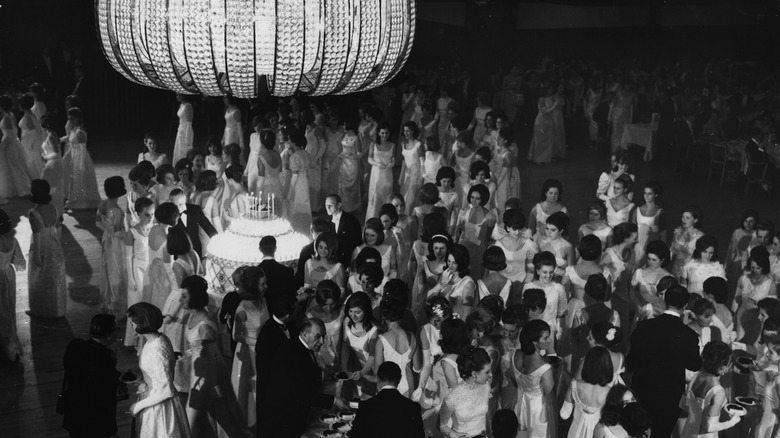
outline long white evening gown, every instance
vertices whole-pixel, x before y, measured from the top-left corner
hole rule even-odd
[[[45,164],[41,173],[41,178],[47,181],[50,186],[51,203],[57,210],[59,218],[63,215],[64,207],[64,195],[63,191],[64,187],[63,166],[62,155],[60,154],[59,141],[54,135],[49,135],[43,141],[42,148]]]
[[[263,147],[260,141],[260,136],[256,133],[252,133],[250,136],[250,140],[249,145],[250,151],[246,167],[244,171],[244,175],[247,179],[247,189],[249,194],[256,194],[261,188],[259,187],[258,164],[258,160],[261,150]]]
[[[41,146],[43,139],[43,132],[39,120],[33,113],[28,111],[24,115],[19,122],[19,126],[21,133],[21,141],[26,157],[29,174],[35,178],[39,178],[43,169],[44,165],[41,155]]]
[[[79,127],[75,127],[71,132],[69,139],[70,146],[63,158],[65,188],[64,193],[67,200],[66,207],[72,209],[96,209],[101,199],[98,189],[98,185],[93,162],[87,148],[86,142],[82,143],[78,139],[79,133],[83,133],[85,140],[88,134]]]
[[[251,428],[255,426],[257,421],[256,414],[257,393],[256,389],[257,375],[255,360],[255,348],[259,331],[270,317],[265,300],[261,299],[259,308],[250,300],[245,300],[240,303],[235,313],[235,324],[233,328],[233,338],[242,337],[247,342],[238,342],[234,356],[230,378],[232,387],[247,426]]]
[[[226,123],[223,136],[223,145],[234,143],[239,145],[241,152],[240,157],[241,165],[246,166],[246,160],[244,156],[245,146],[243,132],[243,128],[241,120],[241,111],[237,108],[229,108],[226,111],[224,116]]]
[[[15,119],[12,115],[5,115],[0,122],[0,131],[2,131],[2,140],[0,140],[0,197],[8,198],[13,197],[22,197],[30,194],[31,180],[38,177],[36,175],[32,175],[29,171],[25,152],[21,143],[17,136],[17,127]]]
[[[180,106],[177,112],[179,123],[175,140],[173,155],[173,166],[181,159],[186,158],[188,151],[193,148],[194,133],[192,124],[193,114],[192,104],[185,102],[180,105]]]

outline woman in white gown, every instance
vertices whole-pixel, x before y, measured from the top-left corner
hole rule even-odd
[[[233,390],[237,397],[243,420],[250,429],[254,428],[257,423],[257,389],[257,376],[255,348],[259,331],[270,318],[270,313],[267,307],[265,296],[267,288],[267,279],[262,269],[258,267],[248,267],[242,278],[247,280],[242,289],[246,295],[242,295],[243,299],[236,309],[233,328],[233,339],[237,344],[234,356],[230,378]]]
[[[7,96],[0,96],[0,131],[2,131],[2,140],[0,140],[0,197],[6,198],[26,196],[30,194],[30,181],[38,176],[30,172],[27,163],[26,155],[22,145],[17,135],[17,123],[12,111],[12,100]]]
[[[573,415],[573,420],[567,436],[571,438],[591,438],[600,418],[601,409],[604,405],[613,380],[613,368],[610,353],[606,348],[598,346],[591,349],[586,355],[582,369],[582,376],[572,381],[561,410],[561,418],[566,419]]]
[[[15,237],[14,227],[9,217],[4,211],[0,209],[0,361],[16,361],[23,353],[22,345],[17,334],[16,311],[17,288],[16,281],[16,272],[25,270],[26,262],[19,243]]]
[[[274,199],[274,210],[277,216],[281,215],[283,212],[284,201],[281,174],[283,167],[283,160],[280,154],[274,148],[276,141],[276,134],[270,130],[265,130],[260,135],[262,148],[259,152],[256,162],[258,179],[256,187],[258,191],[253,195],[258,196],[262,194],[262,202],[267,202],[267,196],[272,194],[276,195]]]
[[[383,321],[387,328],[385,332],[379,335],[375,347],[374,355],[375,359],[374,366],[374,374],[377,374],[379,367],[383,362],[388,361],[396,363],[401,368],[401,379],[397,388],[400,393],[406,397],[411,397],[414,388],[412,371],[422,369],[422,363],[421,350],[418,345],[415,334],[401,327],[401,320],[406,310],[404,304],[398,298],[384,297],[380,304],[380,313]]]
[[[330,107],[327,118],[329,124],[325,130],[325,142],[322,163],[322,171],[321,176],[322,180],[321,187],[323,197],[332,194],[338,194],[340,161],[338,157],[341,153],[341,141],[345,134],[338,111]]]
[[[318,210],[322,204],[322,188],[321,184],[323,167],[323,158],[326,148],[326,144],[323,136],[324,134],[323,127],[316,123],[314,114],[309,109],[302,112],[303,123],[305,124],[306,151],[310,156],[312,162],[308,177],[309,181],[309,196],[310,204],[314,209]]]
[[[440,411],[439,422],[441,430],[444,436],[450,438],[481,436],[486,436],[488,407],[491,391],[490,381],[492,377],[490,357],[484,349],[472,346],[466,346],[457,359],[458,370],[459,376],[463,379],[463,383],[454,388],[445,398]]]
[[[181,103],[176,113],[179,120],[177,132],[174,145],[173,156],[173,163],[175,164],[181,159],[187,157],[187,153],[193,148],[194,133],[192,124],[193,116],[193,109],[188,96],[183,94],[176,94],[177,101]]]
[[[174,373],[175,355],[168,338],[159,332],[163,319],[160,310],[149,303],[141,302],[130,307],[127,312],[128,322],[136,332],[145,339],[144,345],[139,358],[139,364],[144,380],[138,390],[138,400],[130,406],[130,413],[136,417],[136,429],[139,437],[190,438],[191,434],[186,412],[179,399],[174,387]]]
[[[57,318],[65,316],[67,301],[67,294],[65,270],[65,260],[60,239],[61,231],[58,210],[50,204],[51,199],[49,184],[44,180],[33,180],[31,201],[37,205],[27,213],[33,233],[30,246],[28,275],[30,315],[45,318]]]
[[[237,99],[231,96],[225,96],[223,100],[225,105],[225,112],[224,117],[226,122],[222,140],[223,147],[229,144],[237,144],[240,148],[240,162],[243,167],[246,163],[246,159],[244,155],[245,146],[241,112],[237,106]]]
[[[166,243],[168,253],[175,258],[172,269],[173,273],[172,283],[173,287],[162,310],[165,316],[164,321],[163,333],[170,339],[174,351],[183,353],[186,349],[185,326],[187,322],[187,315],[183,308],[181,300],[182,291],[181,286],[183,280],[193,275],[203,275],[203,269],[198,254],[193,250],[188,236],[182,228],[172,227],[168,232]]]
[[[610,138],[611,150],[613,153],[622,147],[622,137],[625,125],[631,123],[633,108],[635,97],[632,84],[629,81],[619,85],[611,104],[611,108],[608,117],[610,125],[611,139]]]
[[[261,140],[263,135],[266,131],[263,131],[262,118],[257,115],[252,121],[252,126],[254,131],[250,136],[249,147],[250,151],[246,167],[244,171],[244,177],[247,183],[247,189],[250,194],[256,194],[261,188],[259,181],[258,168],[258,159],[263,148],[263,144]]]
[[[51,121],[48,117],[44,117],[42,121],[42,126],[44,134],[42,149],[42,155],[45,161],[45,164],[41,174],[41,179],[48,181],[50,188],[51,204],[57,209],[58,217],[62,217],[64,209],[64,200],[63,187],[64,183],[63,176],[63,165],[59,139],[53,131],[53,127]]]
[[[541,350],[548,350],[552,345],[550,326],[542,320],[532,320],[525,324],[520,335],[521,348],[515,352],[513,360],[515,379],[518,384],[518,401],[515,407],[515,411],[520,425],[520,437],[539,438],[557,438],[557,412],[554,408],[554,380],[552,366],[545,361],[541,354]]]
[[[103,231],[101,239],[102,253],[100,268],[101,275],[100,279],[101,311],[112,314],[119,320],[124,317],[127,307],[127,291],[128,285],[127,276],[126,245],[123,240],[127,230],[123,210],[117,205],[117,200],[126,194],[125,183],[123,178],[119,176],[114,176],[105,180],[104,187],[107,198],[101,202],[96,214],[96,226]]]
[[[142,197],[137,199],[133,207],[139,217],[139,222],[128,230],[123,239],[130,249],[130,260],[128,266],[128,278],[127,305],[131,306],[136,303],[143,301],[143,296],[146,276],[149,270],[149,235],[154,222],[155,208],[154,203],[151,199]],[[125,331],[124,345],[136,347],[140,352],[140,346],[138,337],[128,324]]]
[[[83,119],[81,110],[77,108],[71,108],[68,112],[68,118],[73,128],[69,138],[70,147],[63,158],[64,167],[65,195],[67,200],[66,207],[70,209],[95,209],[100,202],[100,198],[94,166],[90,155],[87,149],[87,133],[81,128]]]
[[[163,153],[159,151],[159,145],[156,138],[151,133],[147,133],[144,138],[145,152],[139,153],[137,162],[148,161],[154,166],[155,170],[164,164],[170,164],[167,154]]]
[[[367,217],[378,217],[379,211],[393,191],[393,169],[395,162],[394,158],[395,154],[395,144],[389,141],[390,129],[389,125],[382,123],[378,127],[378,141],[371,143],[368,159],[368,163],[371,167],[370,180],[368,187],[368,206],[366,211]]]
[[[21,133],[21,142],[26,155],[28,170],[29,174],[34,178],[39,178],[44,165],[41,155],[40,149],[43,139],[43,134],[40,121],[31,109],[34,103],[34,99],[30,94],[25,94],[19,100],[19,106],[23,111],[24,114],[19,121],[19,126]]]
[[[309,198],[309,184],[308,173],[312,163],[311,158],[307,151],[304,149],[306,140],[303,134],[294,130],[291,134],[291,146],[292,154],[289,159],[288,166],[291,174],[290,185],[287,197],[287,215],[294,229],[302,232],[309,229],[311,222],[311,214],[312,210]]]
[[[178,209],[173,203],[167,202],[159,205],[156,209],[154,214],[156,223],[149,232],[149,267],[144,278],[144,285],[142,301],[150,303],[162,309],[173,287],[175,280],[173,275],[171,257],[167,250],[167,238],[168,230],[177,224],[180,216]]]
[[[717,438],[720,431],[726,430],[734,426],[740,421],[741,417],[726,411],[730,418],[724,422],[720,422],[721,412],[725,404],[728,402],[724,388],[720,383],[720,377],[731,369],[732,353],[731,348],[723,342],[717,341],[712,341],[705,346],[701,354],[702,358],[702,369],[698,372],[687,386],[683,400],[684,406],[680,406],[688,412],[680,436],[702,438]]]
[[[185,333],[188,347],[183,357],[177,361],[176,373],[187,373],[186,376],[176,376],[176,382],[187,383],[186,388],[176,388],[189,393],[185,407],[190,429],[195,437],[237,437],[248,436],[238,403],[233,391],[229,390],[230,380],[228,367],[218,348],[217,339],[218,328],[206,309],[209,301],[207,291],[208,285],[205,279],[196,275],[185,278],[182,282],[181,304],[189,313]]]
[[[424,159],[424,148],[417,138],[419,135],[419,128],[414,122],[408,122],[403,126],[404,140],[401,144],[401,150],[404,161],[399,179],[400,190],[403,195],[406,206],[406,214],[410,215],[416,205],[416,200],[420,185],[422,184],[422,166]]]

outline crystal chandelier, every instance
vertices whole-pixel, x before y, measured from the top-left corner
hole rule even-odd
[[[344,94],[366,90],[382,85],[400,71],[410,54],[415,30],[415,0],[95,0],[96,23],[103,51],[112,67],[131,81],[147,86],[171,90],[177,93],[255,97],[266,88],[273,96],[286,96],[298,93],[309,95]]]

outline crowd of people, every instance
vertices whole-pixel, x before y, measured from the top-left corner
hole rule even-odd
[[[687,127],[692,142],[739,136],[746,129],[758,147],[770,147],[780,113],[771,93],[735,89],[746,70],[735,63],[712,61],[700,76],[685,66],[658,68],[650,77],[628,68],[619,75],[597,71],[592,65],[546,61],[538,71],[515,67],[489,92],[476,92],[467,72],[443,74],[415,67],[399,82],[397,111],[391,87],[382,87],[357,108],[343,109],[322,100],[279,99],[274,111],[247,120],[237,99],[225,96],[223,137],[209,137],[203,150],[195,145],[192,99],[179,95],[178,130],[170,158],[150,133],[129,175],[107,177],[101,201],[78,96],[68,97],[66,135],[60,138],[48,117],[38,84],[20,98],[1,97],[0,197],[31,196],[33,237],[29,255],[30,315],[45,318],[65,316],[67,298],[60,232],[62,217],[68,210],[95,209],[102,247],[100,274],[101,314],[92,322],[91,341],[73,341],[65,355],[64,428],[80,437],[97,399],[115,398],[98,411],[116,410],[116,392],[90,387],[90,372],[115,385],[116,379],[91,367],[111,367],[102,349],[118,338],[116,321],[127,318],[124,346],[136,349],[143,382],[131,410],[139,437],[204,435],[297,437],[318,425],[308,417],[309,407],[342,410],[361,400],[351,436],[445,436],[614,437],[743,435],[761,438],[777,435],[780,366],[779,231],[755,210],[746,210],[729,241],[725,261],[718,261],[721,238],[705,233],[703,209],[693,204],[676,211],[662,208],[663,185],[656,181],[637,182],[616,134],[623,124],[660,111],[659,150],[680,144],[675,125]],[[254,197],[312,237],[293,269],[275,261],[276,241],[271,235],[259,240],[264,262],[233,272],[235,290],[223,296],[216,312],[207,277],[209,239],[246,215]],[[591,145],[611,144],[610,167],[591,183],[596,193],[575,239],[560,180],[523,182],[540,189],[538,201],[526,214],[521,201],[522,126],[534,118],[527,159],[539,165],[566,158],[567,138],[577,138],[564,124],[582,115]],[[15,270],[27,266],[7,215],[0,209],[0,299],[15,310]],[[15,361],[21,352],[13,311],[2,317],[4,358]],[[110,436],[117,432],[113,417],[92,436]],[[759,406],[748,409],[728,404],[743,396]],[[373,406],[397,406],[380,415]],[[636,187],[641,187],[641,203],[633,202]],[[538,111],[528,112],[528,102],[536,99]],[[96,358],[87,368],[82,357]]]

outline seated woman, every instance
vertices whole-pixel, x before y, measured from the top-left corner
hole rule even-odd
[[[342,296],[340,287],[333,280],[323,280],[318,283],[313,298],[307,305],[306,318],[317,318],[323,321],[326,331],[323,337],[323,345],[315,355],[321,368],[332,371],[337,364],[341,364],[338,354],[341,350],[341,330],[344,317],[342,306]]]
[[[710,277],[717,277],[726,278],[725,268],[717,261],[718,247],[718,242],[712,235],[704,235],[696,241],[695,248],[691,260],[688,261],[683,268],[680,277],[680,284],[685,285],[690,293],[702,294],[703,286],[703,282]]]
[[[386,273],[388,278],[396,278],[398,273],[397,264],[397,258],[395,252],[395,248],[389,245],[384,243],[385,236],[384,232],[384,228],[381,222],[378,218],[371,218],[366,221],[363,233],[363,244],[356,247],[352,254],[353,268],[355,259],[362,249],[369,247],[375,248],[380,253],[382,270]]]
[[[315,240],[314,244],[315,254],[308,260],[304,266],[304,285],[299,291],[299,300],[309,298],[304,294],[306,289],[316,288],[320,281],[327,280],[333,280],[343,291],[346,286],[346,276],[344,267],[338,261],[338,241],[335,233],[329,231],[320,234]]]

